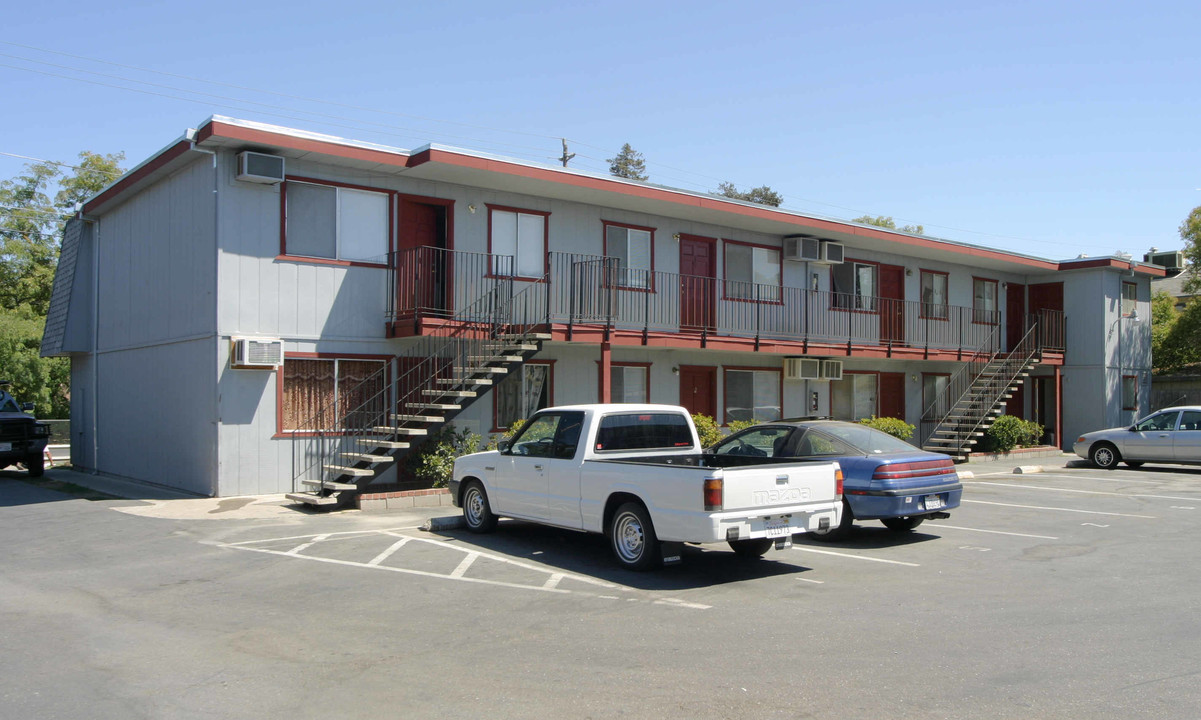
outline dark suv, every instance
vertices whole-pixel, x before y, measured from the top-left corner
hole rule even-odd
[[[41,477],[44,472],[44,452],[50,437],[49,425],[38,423],[32,415],[26,414],[33,410],[33,403],[18,404],[8,392],[9,381],[0,381],[0,469],[21,462],[28,470],[31,477]]]

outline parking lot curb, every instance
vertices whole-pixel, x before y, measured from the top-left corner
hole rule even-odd
[[[1027,465],[1025,466],[1019,466],[1014,468],[1013,473],[1016,474],[1021,474],[1040,473],[1044,471],[1043,465]]]
[[[460,514],[455,516],[432,517],[420,528],[425,531],[440,531],[454,529],[458,529],[464,527],[464,520]]]
[[[957,471],[957,475],[961,480],[966,479],[973,479],[975,476],[972,471]]]

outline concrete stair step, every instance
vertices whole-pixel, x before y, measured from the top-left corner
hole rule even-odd
[[[357,461],[375,463],[386,463],[395,460],[389,455],[380,455],[367,453],[347,452],[342,452],[341,457]]]
[[[503,352],[531,352],[539,350],[539,346],[535,344],[525,343],[486,343],[483,347]]]
[[[335,465],[323,465],[323,469],[337,475],[342,475],[358,477],[370,477],[374,475],[374,471],[369,469]]]
[[[431,403],[419,402],[408,402],[405,406],[412,409],[431,410],[454,411],[463,409],[460,405],[456,404]],[[426,434],[423,429],[420,434]]]
[[[531,332],[522,334],[508,334],[504,333],[497,335],[497,338],[503,340],[516,340],[520,341],[524,340],[535,341],[548,341],[552,339],[552,335],[548,333]]]
[[[390,414],[390,420],[397,422],[417,422],[440,423],[445,422],[445,417],[440,416],[413,414]]]
[[[396,450],[401,449],[405,449],[410,447],[410,443],[401,441],[379,440],[368,438],[360,438],[356,441],[365,446]]]
[[[468,375],[477,373],[484,374],[507,374],[509,371],[507,367],[463,367],[457,366],[453,368],[454,373]]]
[[[357,490],[359,487],[353,484],[330,481],[306,480],[302,480],[301,484],[311,487],[339,491]]]
[[[285,495],[286,499],[306,504],[318,506],[335,505],[339,502],[336,496],[325,497],[308,493],[289,493]]]
[[[377,426],[371,430],[383,434],[390,434],[416,436],[423,436],[428,434],[425,428],[409,428],[399,427]]]
[[[468,390],[423,390],[422,395],[429,397],[446,397],[473,398],[477,397],[477,392]]]
[[[493,380],[489,378],[474,378],[468,377],[463,379],[447,378],[438,378],[437,384],[446,386],[475,385],[479,386],[484,385],[489,386],[493,384]]]
[[[467,361],[485,363],[502,363],[520,362],[525,359],[519,355],[495,355],[493,356],[468,356]]]

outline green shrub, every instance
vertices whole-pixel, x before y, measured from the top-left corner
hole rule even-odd
[[[915,426],[908,423],[901,419],[888,417],[878,417],[874,415],[869,418],[864,418],[858,421],[860,423],[886,433],[904,441],[908,441],[913,435]]]
[[[692,418],[697,430],[702,448],[707,448],[721,441],[724,437],[715,419],[707,415],[697,413],[692,415]]]
[[[433,434],[410,457],[408,465],[417,478],[430,484],[435,488],[446,487],[453,475],[453,466],[456,458],[478,451],[482,437],[465,429],[459,430],[452,425],[446,425]]]
[[[519,419],[513,421],[505,431],[500,436],[493,436],[484,449],[489,451],[498,449],[500,440],[511,440],[521,429],[524,425],[525,419]]]
[[[1028,447],[1038,445],[1044,432],[1043,426],[1033,421],[1027,421],[1012,415],[1002,415],[986,430],[981,445],[982,449],[989,452],[1007,452],[1016,447]]]
[[[759,422],[752,420],[740,420],[729,423],[729,433],[732,434],[759,424]]]

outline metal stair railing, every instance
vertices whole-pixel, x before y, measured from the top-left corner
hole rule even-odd
[[[999,324],[971,355],[972,359],[962,365],[948,380],[946,388],[924,409],[921,418],[921,440],[920,445],[924,446],[963,397],[967,396],[978,377],[983,374],[998,355],[994,348],[999,347],[1000,327]]]
[[[334,398],[300,426],[314,429],[295,431],[292,456],[293,491],[304,491],[303,485],[314,485],[318,494],[328,489],[326,484],[357,465],[370,464],[369,448],[384,448],[390,454],[407,448],[411,438],[421,438],[440,408],[412,405],[446,406],[448,412],[459,412],[449,406],[460,404],[439,402],[457,388],[472,385],[479,369],[490,364],[485,358],[504,357],[502,335],[524,336],[546,322],[545,276],[515,294],[513,277],[503,278],[468,307],[394,358],[395,368],[390,363],[342,394],[359,402]]]
[[[997,355],[984,362],[968,387],[945,412],[938,416],[938,420],[921,442],[924,448],[939,431],[953,429],[954,446],[940,449],[961,453],[973,443],[974,434],[981,429],[989,415],[995,412],[999,403],[1020,374],[1029,368],[1031,363],[1040,350],[1040,325],[1034,316],[1027,316],[1027,331],[1020,342],[1009,353]],[[936,404],[950,393],[943,393],[923,414],[923,433],[931,411],[937,411]],[[970,363],[960,370],[965,378],[981,363]]]

